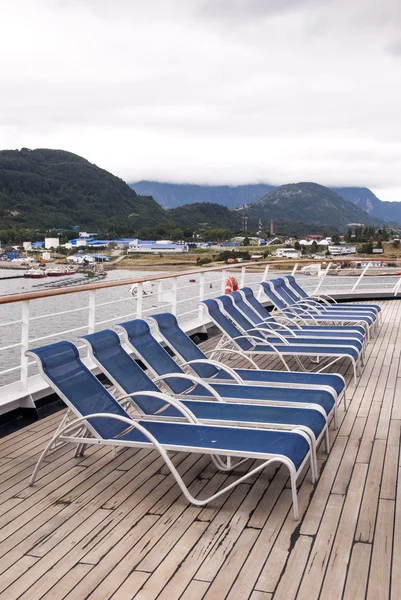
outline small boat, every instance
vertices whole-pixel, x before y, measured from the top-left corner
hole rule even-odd
[[[41,269],[38,269],[32,268],[25,272],[24,273],[24,277],[27,278],[34,278],[34,279],[47,277],[47,274],[45,270]]]
[[[64,276],[71,275],[75,273],[75,271],[69,267],[62,268],[58,268],[56,267],[54,268],[48,268],[46,272],[48,276]]]

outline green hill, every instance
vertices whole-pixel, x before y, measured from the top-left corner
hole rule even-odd
[[[218,204],[205,202],[203,203],[196,203],[184,205],[180,207],[168,210],[167,212],[170,218],[180,227],[189,227],[207,229],[212,228],[241,229],[241,217],[239,213],[232,211],[225,207]]]
[[[278,221],[304,223],[308,224],[311,234],[314,227],[331,229],[335,228],[340,231],[345,231],[348,223],[362,223],[366,225],[380,225],[382,222],[343,198],[328,188],[311,182],[284,185],[277,188],[256,202],[243,209],[247,212],[250,222],[254,226],[258,219],[266,220],[273,219]]]
[[[139,196],[124,181],[80,157],[66,151],[41,149],[33,150],[25,149],[0,151],[0,229],[41,228],[70,228],[77,224],[83,229],[92,229],[106,231],[120,227],[136,230],[144,226],[168,223],[167,214],[153,198]]]

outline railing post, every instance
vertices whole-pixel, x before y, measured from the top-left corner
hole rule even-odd
[[[291,274],[293,276],[295,276],[296,270],[297,272],[298,264],[299,263],[296,263],[293,268]]]
[[[225,269],[223,269],[222,272],[221,292],[223,295],[225,291],[225,284],[226,282],[229,277],[229,271]]]
[[[89,293],[89,306],[88,327],[88,333],[90,334],[94,333],[95,329],[95,324],[96,302],[96,291],[94,290],[90,290]]]
[[[205,274],[206,273],[202,272],[199,277],[199,300],[200,304],[199,305],[198,315],[200,319],[203,317],[203,313],[204,305],[200,303],[204,299],[205,287]]]
[[[317,295],[317,293],[322,285],[322,284],[326,277],[330,269],[331,265],[331,263],[329,263],[327,267],[324,271],[322,276],[318,278],[318,283],[312,295]]]
[[[177,303],[178,283],[178,278],[176,277],[172,279],[172,314],[176,316],[177,314]]]
[[[267,276],[269,271],[269,266],[270,265],[266,264],[262,278],[263,283],[264,282],[267,280]],[[260,301],[263,295],[263,291],[261,286],[260,285],[257,295],[257,299]]]
[[[241,288],[245,286],[246,270],[246,266],[242,266],[241,269],[240,282],[240,286]]]
[[[22,301],[22,313],[21,317],[22,321],[21,330],[21,378],[22,386],[23,390],[27,390],[28,386],[28,358],[25,354],[29,347],[29,300],[24,300],[26,301]]]
[[[399,278],[399,279],[395,285],[393,289],[394,296],[398,296],[397,295],[401,286],[401,278]]]
[[[370,263],[368,262],[363,270],[361,274],[357,280],[351,291],[352,294],[356,289],[370,266]]]
[[[137,293],[136,298],[137,302],[136,309],[137,317],[138,319],[142,318],[143,295],[143,284],[144,283],[140,282],[137,285]]]

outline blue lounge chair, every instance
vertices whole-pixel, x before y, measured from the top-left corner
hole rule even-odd
[[[291,318],[301,318],[314,324],[324,324],[359,325],[364,327],[369,340],[371,327],[374,323],[374,316],[371,315],[335,313],[322,312],[300,303],[294,305],[291,300],[284,301],[282,295],[278,294],[279,285],[272,280],[260,283],[264,293],[272,303],[278,313]]]
[[[277,292],[280,296],[289,306],[300,305],[304,305],[311,308],[310,310],[323,314],[344,314],[344,312],[351,315],[360,316],[369,316],[373,321],[374,324],[377,319],[377,313],[376,309],[370,308],[365,305],[354,306],[340,305],[328,305],[320,304],[315,300],[309,298],[300,300],[294,292],[285,283],[283,278],[272,279],[271,282]]]
[[[238,426],[255,426],[262,428],[292,430],[296,427],[302,429],[310,438],[315,469],[317,473],[316,449],[321,439],[326,435],[326,448],[328,452],[329,444],[326,414],[320,405],[315,405],[311,402],[307,409],[301,406],[293,407],[282,405],[266,405],[254,404],[246,398],[246,391],[237,387],[242,403],[227,402],[221,394],[216,395],[213,386],[203,384],[211,399],[191,400],[191,383],[203,387],[197,378],[192,377],[188,384],[188,391],[180,396],[182,405],[190,410],[198,420],[204,423]],[[137,399],[131,396],[134,392],[157,392],[161,391],[152,380],[127,352],[122,348],[118,334],[110,329],[78,338],[88,346],[89,354],[94,362],[123,395],[126,399],[133,400],[139,413],[149,416],[176,418],[183,416],[174,406],[167,405],[141,394]],[[221,384],[220,391],[225,387]],[[246,385],[245,390],[250,388]]]
[[[356,333],[358,337],[361,341],[366,341],[366,331],[363,326],[355,325],[350,326],[342,325],[329,325],[325,324],[319,325],[309,325],[303,319],[299,318],[299,323],[294,322],[294,316],[290,317],[284,317],[284,322],[288,328],[296,331],[301,330],[305,333],[323,332],[332,333],[336,335],[349,335],[353,338]],[[232,295],[237,306],[252,321],[258,319],[261,323],[267,319],[270,324],[272,318],[275,323],[275,319],[259,301],[255,296],[251,288],[245,287],[236,292],[233,292]],[[240,305],[237,300],[237,293],[243,298],[244,303]],[[248,307],[248,313],[246,307]]]
[[[224,401],[244,403],[246,401],[257,403],[274,405],[285,403],[290,406],[299,406],[309,407],[313,404],[324,409],[325,414],[329,417],[334,413],[335,427],[337,423],[337,407],[334,397],[329,391],[312,389],[305,390],[242,384],[243,385],[214,382],[206,382],[184,372],[181,368],[151,334],[149,326],[146,322],[139,318],[116,326],[125,336],[125,340],[146,366],[155,376],[154,382],[163,381],[171,392],[181,398],[205,399],[204,398],[218,399],[217,395]]]
[[[350,303],[349,302],[338,304],[334,298],[326,294],[319,294],[318,296],[310,295],[299,285],[294,276],[290,275],[282,278],[290,294],[292,294],[294,301],[298,301],[307,300],[318,307],[325,306],[331,308],[336,308],[340,310],[362,311],[371,310],[381,318],[381,309],[380,305],[367,303],[360,304]]]
[[[186,498],[195,505],[203,506],[262,470],[268,465],[276,462],[286,465],[290,474],[294,513],[294,518],[298,518],[296,481],[304,466],[310,461],[311,455],[308,436],[302,431],[273,431],[264,429],[212,426],[199,423],[192,413],[164,394],[153,392],[139,392],[150,397],[175,405],[177,409],[182,411],[183,422],[170,422],[144,419],[139,415],[135,419],[121,406],[81,362],[77,348],[69,342],[60,342],[27,352],[27,355],[36,358],[42,376],[76,416],[74,420],[59,428],[44,450],[34,470],[30,483],[34,483],[42,462],[57,443],[73,443],[80,454],[87,445],[102,445],[118,448],[144,448],[155,449],[162,457]],[[192,496],[168,455],[168,451],[209,454],[220,469],[229,470],[250,459],[259,459],[263,462],[212,496],[201,500]],[[232,461],[237,458],[238,462],[234,466]],[[223,461],[223,457],[227,459],[227,466]]]
[[[188,365],[194,373],[203,379],[234,383],[236,377],[240,377],[241,382],[263,385],[305,389],[315,388],[328,390],[339,400],[345,392],[345,380],[340,374],[315,373],[292,371],[276,371],[260,369],[252,359],[246,358],[254,368],[232,369],[225,364],[211,359],[204,353],[180,327],[175,316],[170,313],[154,314],[148,319],[156,323],[160,334],[163,340],[182,361],[181,366]],[[226,350],[228,356],[242,354],[237,350]]]
[[[222,310],[228,318],[232,320],[242,333],[250,333],[264,340],[272,341],[275,345],[279,345],[287,340],[290,344],[315,345],[329,345],[342,346],[356,348],[360,354],[363,349],[363,342],[357,337],[340,337],[334,338],[331,334],[327,334],[323,337],[316,334],[312,338],[306,334],[284,329],[280,330],[276,329],[272,329],[269,323],[262,323],[255,325],[238,309],[234,301],[233,292],[216,298],[215,300],[219,303]]]
[[[210,317],[224,335],[215,351],[219,351],[225,347],[234,344],[237,349],[252,357],[269,355],[279,357],[286,369],[290,370],[286,361],[287,357],[295,357],[300,368],[306,370],[300,359],[304,357],[312,360],[313,356],[324,362],[319,363],[309,370],[320,372],[331,367],[340,360],[345,359],[350,360],[353,370],[354,380],[356,384],[360,363],[360,353],[357,348],[331,345],[305,345],[293,343],[273,343],[254,335],[242,333],[231,320],[226,317],[221,310],[216,300],[209,299],[203,301]]]

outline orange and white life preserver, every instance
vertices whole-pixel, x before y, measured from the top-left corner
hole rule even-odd
[[[238,282],[235,277],[232,276],[228,278],[225,285],[225,292],[223,293],[227,294],[238,290]]]

